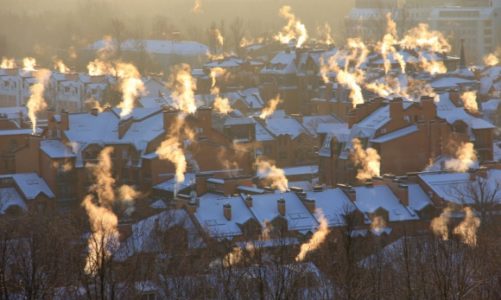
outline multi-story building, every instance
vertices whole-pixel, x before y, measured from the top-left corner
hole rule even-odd
[[[454,6],[434,8],[431,12],[430,17],[430,22],[433,28],[442,32],[449,40],[455,53],[459,53],[463,40],[467,59],[476,63],[480,63],[484,55],[494,52],[501,43],[501,35],[498,29],[501,25],[501,18],[499,18],[501,11],[501,1],[494,1],[480,6]]]

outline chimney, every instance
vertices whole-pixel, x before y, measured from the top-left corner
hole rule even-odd
[[[200,126],[206,130],[210,130],[212,127],[212,108],[206,107],[199,107],[196,112],[196,118],[198,119]]]
[[[198,200],[197,198],[197,202],[191,202],[190,200],[186,206],[186,208],[189,214],[195,214],[197,210],[198,206]]]
[[[394,100],[390,102],[390,118],[393,119],[399,119],[403,118],[403,102],[402,98],[395,98]]]
[[[207,188],[206,177],[202,175],[198,174],[196,174],[196,180],[195,187],[197,195],[202,195],[206,193],[207,192]]]
[[[60,115],[61,117],[61,131],[64,131],[69,130],[69,125],[70,127],[69,120],[69,114],[66,110],[62,110]]]
[[[277,205],[278,211],[281,216],[285,216],[286,211],[285,200],[283,198],[279,198],[281,199],[277,200]]]
[[[408,193],[409,195],[408,189],[408,185],[406,184],[398,184],[398,186],[397,191],[398,189],[397,195],[403,205],[408,206],[409,204],[409,200]]]
[[[231,220],[232,216],[231,204],[227,203],[223,205],[223,209],[224,217],[229,221]]]
[[[253,199],[251,195],[247,195],[244,201],[247,207],[250,208],[253,206]]]
[[[96,107],[93,108],[92,107],[90,111],[91,115],[96,116],[99,114],[99,109]]]
[[[450,90],[449,91],[449,97],[451,101],[452,101],[454,105],[458,106],[462,106],[463,104],[461,98],[460,100],[460,95],[459,91],[452,89]]]
[[[311,213],[315,213],[316,207],[316,201],[313,199],[306,199],[304,202],[304,204],[309,211]]]
[[[420,101],[422,110],[423,110],[423,115],[430,119],[434,119],[437,115],[435,102],[433,97],[427,96],[422,96]]]
[[[133,119],[130,115],[127,119],[121,120],[119,121],[118,128],[118,135],[119,139],[122,139],[125,134],[131,126],[133,123]]]
[[[175,121],[178,116],[179,112],[179,111],[169,107],[165,107],[163,111],[163,119],[164,129],[167,133],[169,131],[172,125]]]
[[[303,115],[301,114],[291,114],[291,118],[292,117],[300,123],[302,124],[303,122]]]
[[[461,39],[460,57],[459,65],[459,69],[465,69],[466,67],[466,62],[464,46],[464,39]]]

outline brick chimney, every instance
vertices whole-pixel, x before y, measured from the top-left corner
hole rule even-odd
[[[133,123],[133,119],[130,115],[127,119],[120,120],[118,126],[118,135],[119,139],[122,139],[123,137],[127,132]]]
[[[281,216],[285,216],[286,210],[285,199],[281,198],[277,200],[277,207],[278,211]]]
[[[309,211],[311,213],[315,213],[316,207],[316,201],[313,199],[305,199],[304,202],[304,204]]]
[[[169,107],[165,107],[163,111],[163,118],[164,130],[168,133],[172,125],[175,121],[178,116],[179,112],[180,111]]]
[[[60,115],[61,117],[61,131],[64,131],[69,130],[69,125],[70,127],[69,120],[69,114],[66,110],[62,110]]]
[[[253,206],[253,199],[251,195],[247,195],[244,201],[247,207],[250,208]]]
[[[212,127],[212,108],[208,107],[199,107],[196,112],[196,117],[198,121],[200,126],[206,130],[210,130]]]
[[[460,94],[458,90],[451,89],[450,91],[449,89],[449,97],[451,101],[452,101],[454,105],[458,106],[462,106],[463,104],[461,99],[460,98]]]
[[[232,213],[231,204],[227,203],[223,205],[223,213],[225,218],[229,221],[230,221],[232,217]]]
[[[202,195],[206,193],[207,191],[207,189],[206,176],[198,174],[196,174],[196,178],[195,187],[197,195]]]
[[[93,108],[92,107],[90,111],[91,115],[96,116],[99,114],[99,109],[96,107]]]
[[[422,96],[420,102],[424,117],[425,115],[427,119],[435,119],[437,115],[436,107],[435,102],[433,97],[427,96]]]
[[[403,110],[404,112],[403,106],[403,102],[402,98],[395,98],[394,100],[390,102],[389,107],[390,105],[390,118],[393,119],[402,119],[403,117]]]

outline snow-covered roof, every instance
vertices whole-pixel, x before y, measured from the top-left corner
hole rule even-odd
[[[296,66],[295,62],[296,56],[296,51],[281,51],[274,56],[271,61],[266,64],[261,71],[262,74],[292,74],[296,73]]]
[[[185,173],[185,177],[183,182],[177,183],[176,178],[172,178],[168,180],[158,184],[154,186],[154,189],[167,191],[170,192],[175,192],[180,191],[194,185],[196,180],[196,175],[193,173]]]
[[[282,111],[277,110],[271,117],[267,118],[263,124],[269,132],[276,136],[283,135],[289,135],[293,139],[294,139],[303,133],[309,133],[302,125],[299,121],[294,118],[287,115]]]
[[[484,129],[495,128],[495,126],[489,122],[481,118],[472,115],[466,112],[463,107],[456,107],[452,102],[449,97],[449,93],[440,94],[440,101],[436,104],[437,108],[437,115],[441,118],[446,119],[449,124],[453,124],[456,120],[461,120],[468,124],[470,128],[475,129]]]
[[[127,40],[122,43],[121,47],[122,51],[143,51],[143,50],[149,53],[170,55],[189,56],[194,56],[205,55],[209,52],[209,48],[205,45],[194,41],[183,41],[161,40]],[[89,49],[94,50],[98,50],[106,47],[109,41],[100,40],[89,46]]]
[[[0,179],[12,178],[22,193],[25,199],[29,200],[33,200],[40,194],[44,194],[50,198],[54,198],[55,196],[46,183],[43,178],[42,178],[35,173],[18,173],[12,174],[0,175]]]
[[[432,88],[437,89],[445,89],[458,88],[459,86],[468,85],[478,85],[479,83],[478,81],[459,77],[457,76],[450,75],[448,76],[443,76],[436,79],[431,82],[431,84]]]
[[[288,222],[288,230],[296,230],[302,233],[313,232],[318,225],[316,220],[303,204],[294,192],[286,192],[284,193],[278,193],[259,195],[253,195],[253,204],[250,209],[261,224],[265,224],[265,222],[270,222],[280,216],[278,209],[277,201],[280,199],[285,199],[285,216],[283,216]]]
[[[27,207],[22,198],[14,187],[8,187],[6,188],[0,188],[0,214],[4,214],[9,207],[16,206],[24,210],[27,210]]]
[[[356,199],[355,204],[362,212],[370,214],[375,212],[379,208],[385,209],[388,213],[388,217],[390,222],[397,221],[415,220],[419,218],[402,204],[401,204],[399,200],[387,186],[382,185],[380,186],[375,186],[371,187],[363,186],[355,187]]]
[[[75,155],[70,147],[69,147],[65,145],[59,140],[42,140],[40,143],[40,149],[45,153],[51,158],[70,158],[75,157]]]
[[[272,134],[263,126],[258,122],[256,122],[255,127],[256,141],[270,141],[274,140],[274,138]]]
[[[242,231],[240,226],[253,218],[253,215],[240,196],[234,197],[227,197],[217,194],[207,193],[199,198],[199,206],[195,213],[195,217],[200,225],[212,236],[218,238],[229,238],[241,235]],[[223,206],[226,204],[231,205],[231,220],[225,219]]]
[[[316,136],[319,131],[320,126],[327,126],[333,124],[338,124],[341,122],[333,116],[331,115],[313,115],[311,116],[304,116],[303,119],[302,125],[307,129],[310,134]],[[325,131],[325,127],[321,127],[324,128]]]
[[[482,112],[483,111],[485,112],[490,111],[497,111],[498,108],[500,103],[501,103],[501,99],[491,99],[489,100],[481,103]]]
[[[305,165],[305,166],[285,167],[283,170],[286,176],[310,175],[312,175],[318,174],[318,165]]]
[[[415,211],[419,211],[421,210],[427,206],[432,204],[432,203],[429,197],[418,184],[407,184],[408,192],[409,207]]]
[[[21,135],[31,135],[32,133],[32,129],[2,129],[4,130],[0,130],[0,136]],[[36,130],[36,134],[38,134],[42,133],[42,129],[38,128]]]
[[[320,210],[328,222],[329,227],[334,226],[340,226],[345,225],[345,220],[344,216],[356,210],[355,206],[341,189],[327,189],[317,192],[307,192],[307,198],[315,201],[316,208]],[[318,222],[320,220],[317,218]]]
[[[163,211],[157,214],[141,220],[131,225],[132,232],[125,242],[122,243],[120,248],[115,256],[115,260],[122,261],[135,254],[140,253],[160,252],[170,245],[163,245],[162,236],[158,232],[164,232],[175,226],[180,226],[187,231],[188,248],[201,248],[204,244],[188,214],[184,209],[173,209]]]
[[[418,131],[418,129],[416,125],[410,125],[412,126],[405,127],[391,132],[387,134],[381,135],[377,137],[370,140],[370,142],[375,143],[384,143],[405,136],[409,135]]]
[[[83,113],[69,114],[69,128],[65,133],[71,144],[74,152],[77,154],[78,162],[81,158],[81,152],[87,145],[92,144],[106,145],[107,144],[128,144],[132,145],[141,153],[145,150],[149,142],[164,133],[163,115],[159,109],[151,108],[135,108],[129,117],[133,119],[132,124],[121,138],[119,138],[118,129],[120,122],[119,109],[115,109],[111,111],[105,111],[95,115],[88,113]]]

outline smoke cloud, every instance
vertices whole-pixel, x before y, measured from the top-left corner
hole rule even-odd
[[[361,142],[358,138],[352,139],[353,147],[351,158],[358,170],[356,177],[358,180],[362,181],[376,177],[380,175],[380,157],[376,150],[372,148],[363,149]]]
[[[303,261],[307,254],[319,248],[326,238],[330,231],[328,227],[328,222],[323,213],[319,208],[316,212],[317,217],[320,221],[320,225],[317,230],[312,236],[308,242],[301,245],[300,249],[300,253],[296,256],[295,260],[299,262]]]

